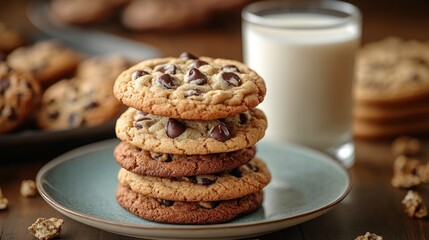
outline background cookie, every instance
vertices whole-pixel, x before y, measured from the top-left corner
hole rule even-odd
[[[52,0],[50,5],[52,11],[55,16],[63,22],[73,24],[84,24],[93,23],[105,20],[113,14],[120,7],[128,2],[130,0],[93,0],[89,1],[85,0]]]
[[[30,74],[44,86],[46,86],[57,80],[66,74],[74,70],[80,61],[80,57],[78,53],[64,46],[60,42],[53,40],[43,41],[34,44],[34,45],[26,47],[22,47],[15,50],[8,56],[7,61],[11,67],[20,71]]]
[[[224,201],[214,202],[197,202],[193,203],[183,202],[176,202],[152,198],[133,192],[129,188],[119,185],[116,192],[116,198],[120,205],[129,211],[138,216],[151,221],[167,223],[182,224],[210,224],[230,221],[240,215],[252,212],[261,206],[263,199],[263,192],[259,192],[248,195],[241,198]]]
[[[257,109],[251,109],[246,112],[219,120],[202,121],[194,120],[182,120],[152,115],[144,113],[132,108],[128,108],[118,119],[116,123],[116,136],[122,140],[146,150],[160,153],[179,154],[207,154],[233,151],[245,148],[253,145],[264,136],[265,130],[267,126],[267,122],[264,113]]]
[[[360,138],[370,138],[374,139],[379,138],[391,138],[400,136],[405,135],[416,135],[425,133],[429,132],[429,115],[418,118],[412,118],[390,122],[378,122],[359,120],[355,120],[353,123],[353,132],[355,137]]]
[[[246,195],[260,191],[265,186],[270,182],[271,178],[270,174],[265,164],[262,160],[255,158],[247,164],[241,166],[228,172],[224,172],[214,175],[202,175],[194,177],[170,178],[162,178],[139,175],[128,171],[122,168],[118,173],[118,177],[120,184],[127,186],[135,192],[146,196],[165,200],[194,202],[199,201],[212,201],[227,200],[242,197]]]
[[[114,93],[119,100],[126,105],[151,114],[175,118],[211,120],[231,116],[257,106],[264,98],[266,90],[264,81],[258,74],[239,62],[231,60],[202,57],[197,58],[193,55],[184,53],[180,58],[166,58],[147,60],[140,63],[123,72],[115,82]]]
[[[160,177],[170,177],[191,176],[215,173],[235,168],[248,162],[253,159],[257,148],[254,146],[232,152],[204,155],[176,155],[151,152],[146,151],[125,142],[121,142],[115,149],[114,154],[116,160],[120,166],[128,170],[137,174]]]
[[[130,67],[130,62],[122,56],[116,55],[109,55],[105,56],[98,56],[86,59],[78,64],[76,71],[76,78],[82,79],[86,81],[99,81],[101,82],[96,84],[102,84],[111,83],[113,89],[113,84],[117,77],[124,71]]]
[[[128,28],[134,30],[170,30],[177,29],[199,25],[207,18],[210,10],[196,3],[198,1],[192,0],[182,0],[178,1],[166,0],[133,0],[123,9],[121,17],[122,24]]]
[[[29,76],[23,74],[12,69],[5,62],[0,62],[0,133],[12,131],[28,118],[29,118],[35,109],[40,98],[41,90],[38,82],[37,82]]]
[[[415,101],[416,99],[429,98],[429,45],[418,41],[406,41],[396,38],[389,38],[378,42],[371,43],[366,45],[360,50],[357,61],[357,78],[355,90],[355,97],[357,102],[378,104],[395,103],[409,101]]]
[[[73,80],[63,80],[54,84],[45,91],[42,99],[40,109],[37,115],[37,121],[39,126],[46,129],[66,129],[73,128],[85,125],[94,125],[102,123],[119,115],[123,107],[112,94],[111,84],[95,84],[90,81],[77,81]]]
[[[427,100],[412,102],[408,102],[401,104],[386,104],[382,105],[370,104],[365,104],[359,103],[355,104],[353,111],[354,111],[354,116],[356,119],[370,121],[379,122],[383,122],[417,117],[417,118],[425,115],[429,115],[429,99]]]

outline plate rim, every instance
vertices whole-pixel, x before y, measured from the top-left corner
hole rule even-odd
[[[277,147],[289,147],[295,149],[301,153],[304,151],[308,154],[314,155],[318,155],[323,161],[327,162],[336,167],[346,175],[347,182],[344,187],[344,191],[335,199],[327,204],[319,208],[289,217],[265,221],[264,222],[256,221],[241,223],[226,223],[202,225],[177,225],[171,224],[163,226],[150,225],[131,223],[121,223],[116,221],[101,219],[87,214],[74,211],[56,202],[45,190],[42,185],[42,178],[45,174],[56,166],[73,159],[73,157],[99,151],[103,149],[110,148],[115,142],[119,143],[119,139],[115,138],[105,140],[85,145],[66,152],[46,163],[38,172],[36,176],[36,183],[38,191],[44,200],[56,210],[60,209],[65,212],[76,217],[104,224],[120,227],[136,229],[159,230],[166,230],[168,229],[177,231],[200,230],[231,229],[255,226],[260,226],[274,224],[278,224],[285,221],[290,221],[306,217],[320,212],[327,211],[339,203],[348,195],[352,187],[350,173],[334,159],[328,155],[313,149],[303,146],[289,143],[283,144],[262,140],[261,142],[267,144],[274,145]]]

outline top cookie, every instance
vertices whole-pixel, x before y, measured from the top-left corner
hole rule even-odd
[[[412,101],[429,97],[429,45],[415,41],[405,41],[395,38],[389,38],[381,41],[369,44],[362,48],[358,55],[357,68],[357,82],[355,90],[355,96],[357,101],[363,103],[375,103],[379,104],[388,103],[395,103],[407,101]]]
[[[116,80],[114,90],[115,96],[124,104],[139,110],[156,115],[165,116],[173,118],[211,120],[234,115],[255,107],[263,101],[266,91],[264,80],[254,71],[238,61],[205,57],[196,57],[188,53],[182,53],[180,58],[174,58],[170,57],[143,61],[123,72]]]

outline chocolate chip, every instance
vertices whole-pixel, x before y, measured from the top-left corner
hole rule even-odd
[[[243,177],[242,176],[242,174],[239,168],[235,168],[233,169],[228,173],[231,175],[237,178]]]
[[[175,202],[173,201],[161,199],[158,199],[158,202],[162,205],[168,206],[172,206]]]
[[[216,182],[217,178],[215,175],[199,175],[201,176],[196,176],[197,183],[203,185],[210,185]]]
[[[201,90],[197,89],[190,89],[185,92],[185,97],[195,96],[199,96],[203,94],[203,92]]]
[[[161,153],[151,152],[150,153],[150,157],[154,160],[160,161],[163,162],[171,162],[172,160],[172,158],[170,154]]]
[[[193,61],[192,66],[196,68],[198,68],[204,65],[208,65],[208,63],[204,61],[197,59]]]
[[[135,71],[131,74],[131,78],[133,81],[143,76],[148,75],[150,74],[146,71],[141,70],[137,70]]]
[[[164,64],[166,65],[157,66],[155,69],[155,71],[157,71],[168,74],[174,74],[172,75],[176,74],[177,67],[173,64]]]
[[[185,78],[184,76],[185,82],[191,83],[199,85],[202,85],[207,83],[207,76],[201,72],[201,71],[196,68],[191,68],[185,76]]]
[[[175,138],[181,135],[186,130],[186,126],[177,120],[171,118],[168,120],[166,132],[168,137],[173,138]]]
[[[90,110],[98,107],[99,105],[99,103],[95,102],[91,102],[85,106],[85,110]]]
[[[172,89],[176,87],[177,83],[175,78],[168,74],[163,74],[157,78],[155,82],[157,86],[163,87],[168,89]]]
[[[192,54],[188,52],[182,52],[179,57],[183,59],[197,59],[197,57]]]
[[[423,65],[429,65],[427,61],[425,59],[418,57],[413,58],[411,59],[418,64]]]
[[[241,73],[241,71],[234,65],[227,65],[223,67],[222,66],[222,71],[227,72],[236,72]]]
[[[144,126],[144,121],[151,120],[151,118],[147,117],[143,117],[138,119],[134,122],[134,127],[136,127],[138,129],[142,129]]]
[[[53,120],[57,119],[59,116],[59,112],[57,111],[53,111],[55,112],[51,112],[47,114],[48,119]]]
[[[51,99],[48,101],[47,102],[48,105],[50,105],[56,102],[56,99],[52,98],[54,99]]]
[[[239,116],[239,123],[242,124],[246,124],[248,122],[249,118],[247,114],[245,113],[240,113]]]
[[[219,124],[212,129],[209,136],[219,141],[224,142],[228,140],[232,137],[225,123],[221,122]]]
[[[234,73],[230,72],[222,72],[221,75],[222,80],[226,81],[226,83],[230,86],[234,86],[236,87],[240,85],[241,83],[240,77]]]
[[[1,79],[0,82],[0,95],[3,95],[5,92],[10,86],[10,81],[7,79]]]

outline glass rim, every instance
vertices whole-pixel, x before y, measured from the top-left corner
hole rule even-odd
[[[317,1],[291,2],[287,2],[279,0],[271,0],[267,1],[261,1],[252,3],[244,7],[241,13],[242,18],[245,22],[266,27],[300,30],[329,29],[339,27],[353,22],[360,24],[362,16],[360,10],[352,4],[340,1],[327,0]],[[319,13],[329,15],[333,15],[333,13],[337,13],[346,14],[347,16],[339,18],[338,21],[322,25],[312,26],[307,25],[293,26],[289,24],[280,22],[275,19],[266,18],[261,13],[269,11],[278,13],[282,12],[299,13],[299,12],[306,13]]]

